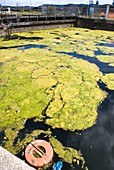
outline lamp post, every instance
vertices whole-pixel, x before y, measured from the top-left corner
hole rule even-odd
[[[107,5],[105,17],[106,20],[108,17],[110,5]]]

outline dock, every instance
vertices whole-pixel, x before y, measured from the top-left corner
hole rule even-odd
[[[15,156],[11,153],[5,149],[0,146],[0,170],[36,170],[30,166],[26,163],[17,157]]]

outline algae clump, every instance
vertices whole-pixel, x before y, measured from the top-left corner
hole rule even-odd
[[[58,29],[48,30],[33,31],[32,34],[28,33],[17,33],[18,36],[33,37],[42,37],[42,39],[36,40],[29,39],[29,41],[22,39],[6,41],[1,40],[1,47],[8,47],[12,44],[18,46],[29,44],[45,45],[46,49],[37,48],[33,48],[21,51],[16,48],[5,49],[1,49],[0,68],[0,130],[5,132],[4,147],[5,147],[15,153],[20,151],[27,143],[34,139],[34,135],[41,133],[47,134],[50,131],[34,131],[25,135],[25,137],[21,142],[19,139],[14,147],[13,145],[19,131],[24,128],[26,120],[36,117],[37,121],[43,121],[54,129],[59,128],[72,131],[79,130],[84,130],[93,126],[96,122],[98,114],[97,109],[99,105],[104,99],[106,97],[106,93],[100,89],[97,83],[100,79],[107,84],[109,88],[113,89],[113,74],[103,76],[96,65],[70,56],[63,52],[75,52],[85,57],[95,57],[95,51],[99,49],[106,54],[105,58],[101,55],[96,56],[101,62],[109,62],[113,66],[114,61],[112,56],[109,56],[110,48],[100,46],[97,44],[105,41],[109,43],[113,40],[113,32],[110,32],[110,39],[108,39],[109,35],[109,32],[105,31],[92,30],[76,28],[62,28]],[[78,165],[80,160],[84,162],[83,156],[78,152],[71,148],[66,148],[61,144],[51,135],[50,141],[54,147],[54,151],[65,161],[71,164],[74,156]],[[58,151],[57,146],[61,146]]]
[[[27,33],[21,33],[17,35],[25,34],[25,36],[39,36],[43,39],[35,41],[37,45],[38,44],[49,45],[49,48],[43,49],[30,49],[23,51],[13,48],[2,50],[1,61],[3,63],[0,67],[1,71],[1,112],[0,116],[1,124],[1,129],[2,129],[9,125],[13,125],[14,122],[18,120],[24,122],[25,119],[34,117],[35,116],[39,117],[39,120],[46,116],[50,117],[45,122],[55,128],[57,127],[72,131],[85,129],[92,126],[96,122],[97,114],[97,108],[99,104],[104,98],[107,95],[98,87],[97,82],[102,76],[102,74],[96,66],[80,59],[75,59],[65,54],[59,54],[55,52],[57,51],[66,50],[65,43],[69,46],[68,51],[74,50],[74,43],[76,37],[80,37],[75,44],[81,48],[81,45],[84,39],[84,35],[92,41],[97,37],[93,33],[91,37],[90,37],[89,33],[94,31],[72,28],[66,28],[64,29],[60,29],[40,31],[34,31],[33,34]],[[22,43],[26,45],[27,41],[18,39],[18,45]],[[10,42],[6,42],[2,41],[1,46],[7,45],[8,47]],[[10,40],[13,44],[16,43],[16,40]],[[53,48],[53,43],[60,42],[60,44],[55,44]],[[56,39],[56,35],[60,37],[60,40]],[[30,45],[33,42],[29,40]],[[77,46],[76,48],[77,52],[79,52]],[[6,115],[4,120],[3,115]],[[94,42],[93,45],[96,49]]]
[[[102,77],[102,80],[105,84],[106,82],[107,87],[112,90],[114,90],[114,74],[112,73],[113,74],[109,73],[111,74],[106,74],[106,75]]]

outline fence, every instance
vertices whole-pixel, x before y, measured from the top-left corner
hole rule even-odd
[[[11,10],[8,6],[8,8],[4,7],[5,8],[1,7],[0,10],[1,18],[6,15],[6,16],[9,15],[21,16],[23,15],[27,16],[31,15],[44,16],[76,16],[89,17],[93,17],[109,19],[114,19],[114,5],[97,5],[91,4],[93,5],[43,5],[39,7],[20,7],[11,7]],[[107,18],[106,16],[107,14]]]
[[[52,16],[62,16],[60,15],[69,16],[75,16],[92,17],[102,18],[110,19],[114,19],[114,5],[106,6],[108,5],[97,5],[91,4],[93,5],[64,5],[66,6],[58,5],[43,5],[41,9],[42,9],[41,14],[43,15],[50,16],[54,15]],[[109,6],[108,14],[107,18],[106,17],[107,9]]]

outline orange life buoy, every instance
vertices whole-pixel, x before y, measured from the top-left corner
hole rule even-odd
[[[25,152],[25,157],[28,163],[35,167],[42,167],[47,164],[51,162],[53,157],[53,151],[52,147],[47,141],[43,140],[36,140],[34,141],[33,141],[26,147]]]

